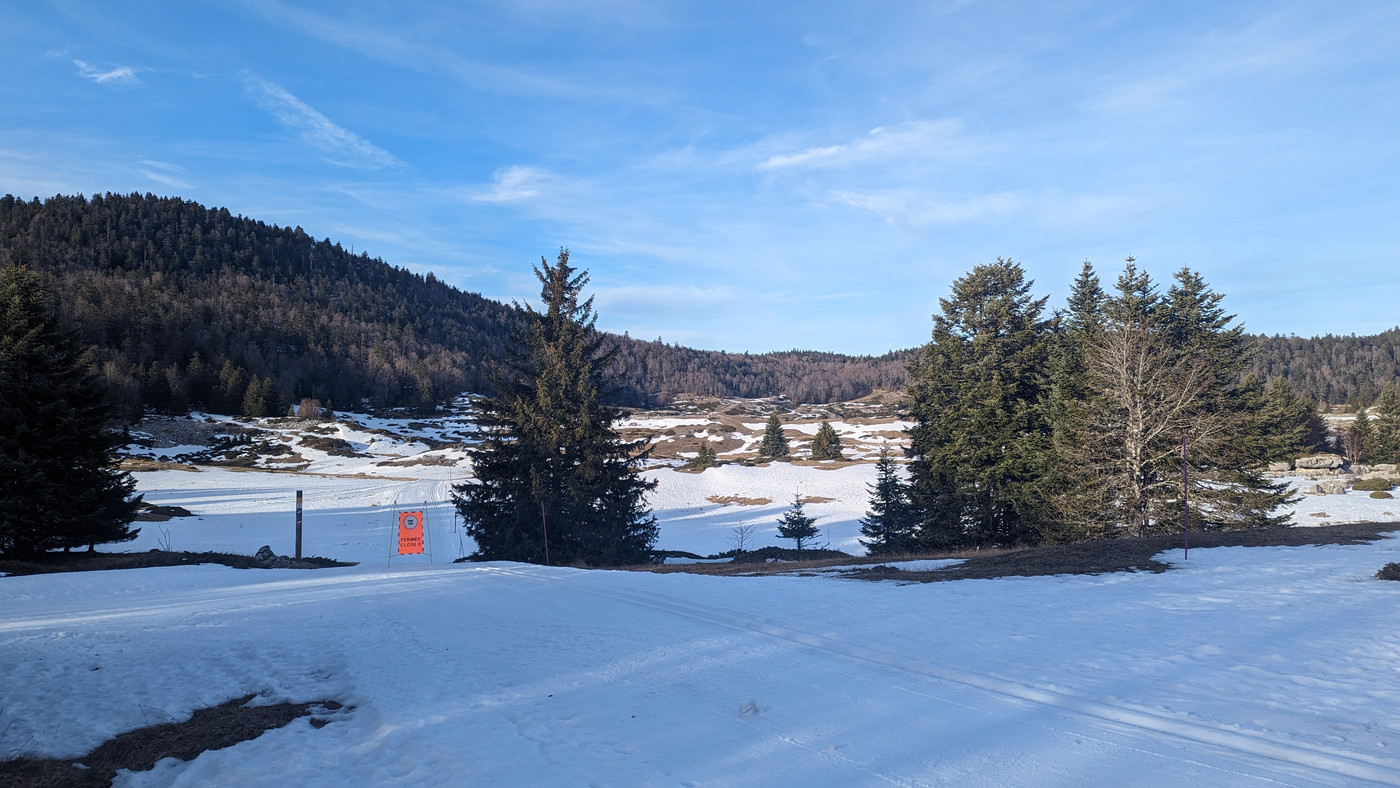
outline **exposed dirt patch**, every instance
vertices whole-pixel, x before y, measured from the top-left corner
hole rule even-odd
[[[453,458],[442,455],[417,455],[406,459],[381,461],[375,464],[381,467],[403,467],[426,466],[456,466],[456,462]]]
[[[282,727],[301,717],[313,715],[311,724],[318,729],[350,709],[333,700],[247,706],[257,695],[249,695],[196,711],[187,722],[160,724],[123,733],[105,742],[89,753],[77,759],[21,758],[0,762],[0,786],[111,786],[118,770],[149,771],[161,759],[173,757],[188,761],[207,751],[221,749],[254,739],[267,731]]]
[[[1181,535],[1171,535],[1096,541],[1038,547],[876,557],[853,557],[840,553],[820,557],[820,551],[806,551],[799,562],[795,551],[766,548],[742,554],[732,562],[637,567],[651,572],[685,572],[710,575],[807,574],[837,566],[852,566],[839,574],[856,579],[922,582],[1072,574],[1098,574],[1127,571],[1164,572],[1171,567],[1152,558],[1158,554],[1182,547]],[[1400,531],[1400,521],[1313,527],[1290,527],[1241,531],[1192,532],[1191,548],[1242,546],[1290,546],[1368,543]],[[960,558],[963,563],[937,571],[907,571],[889,564],[912,560]]]
[[[178,506],[163,506],[143,502],[139,512],[134,519],[138,521],[159,522],[168,521],[175,517],[190,517],[195,516],[189,510]]]
[[[323,437],[308,435],[301,438],[301,446],[321,451],[333,456],[346,457],[363,457],[368,456],[356,450],[350,442],[337,438]]]
[[[175,470],[193,472],[199,472],[199,469],[192,465],[188,464],[137,458],[128,458],[122,460],[119,466],[121,470],[129,472],[144,472],[166,470]]]
[[[728,505],[733,504],[741,506],[758,506],[767,505],[772,503],[772,499],[766,498],[751,498],[734,495],[732,496],[723,496],[713,495],[709,496],[705,499],[715,504]]]
[[[196,553],[152,550],[144,553],[52,552],[28,560],[0,559],[0,572],[12,575],[27,575],[48,573],[193,565],[205,563],[214,563],[241,569],[265,568],[265,565],[252,556],[212,552]],[[350,566],[355,564],[320,557],[302,558],[295,568],[324,568]]]
[[[852,570],[850,576],[866,579],[898,579],[924,582],[965,579],[1068,574],[1096,574],[1127,571],[1163,572],[1171,567],[1153,559],[1156,554],[1183,547],[1181,535],[1171,535],[1085,542],[1063,545],[1052,545],[1008,551],[995,555],[971,555],[961,564],[940,571],[913,572],[882,566]],[[1321,527],[1289,527],[1239,531],[1217,531],[1193,533],[1189,541],[1192,548],[1248,546],[1291,546],[1368,543],[1400,530],[1400,522],[1337,525]]]

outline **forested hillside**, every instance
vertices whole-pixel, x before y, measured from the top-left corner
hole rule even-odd
[[[148,406],[167,411],[198,407],[229,412],[276,413],[303,397],[323,399],[339,407],[427,406],[461,392],[489,390],[487,358],[501,351],[507,334],[520,318],[516,309],[348,250],[329,240],[318,241],[299,228],[282,228],[176,198],[112,194],[27,201],[0,197],[0,260],[26,264],[47,278],[58,295],[62,323],[92,348],[115,403],[129,416]],[[709,352],[615,336],[626,404],[656,404],[682,392],[740,397],[784,394],[797,401],[822,402],[858,397],[875,388],[900,388],[906,383],[905,352],[870,358],[797,351],[757,355]]]
[[[1400,380],[1400,327],[1372,336],[1327,336],[1310,338],[1267,336],[1257,337],[1259,351],[1250,371],[1262,378],[1285,378],[1300,395],[1320,403],[1372,405],[1386,384]]]

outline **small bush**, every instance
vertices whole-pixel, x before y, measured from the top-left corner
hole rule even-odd
[[[1370,492],[1369,497],[1375,499],[1389,499],[1393,498],[1392,494],[1386,491],[1379,490]]]
[[[1383,478],[1370,478],[1366,479],[1361,479],[1352,484],[1352,489],[1359,491],[1387,491],[1392,489],[1393,485],[1389,479]]]
[[[1382,569],[1376,573],[1376,577],[1383,580],[1391,580],[1400,581],[1400,563],[1391,562],[1384,565]]]

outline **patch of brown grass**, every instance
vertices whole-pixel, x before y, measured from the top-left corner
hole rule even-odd
[[[751,498],[734,495],[728,496],[711,495],[707,496],[707,500],[713,503],[724,505],[755,506],[767,505],[773,503],[772,499],[766,498]]]
[[[236,554],[210,552],[198,553],[152,550],[142,553],[71,552],[51,552],[27,559],[0,559],[0,572],[12,575],[27,575],[79,571],[93,571],[171,566],[182,566],[212,563],[241,569],[264,568],[253,556]],[[324,568],[355,565],[320,557],[301,558],[304,568]]]
[[[21,786],[110,786],[119,770],[148,771],[161,759],[173,757],[188,761],[207,751],[221,749],[254,739],[267,731],[282,727],[299,718],[309,715],[335,713],[345,707],[334,700],[247,706],[257,695],[246,695],[212,707],[196,710],[189,720],[179,723],[167,723],[125,732],[108,740],[86,755],[73,759],[20,758],[0,762],[0,784]],[[312,717],[311,724],[318,729],[331,721],[325,717]]]
[[[398,460],[383,461],[376,463],[377,466],[384,467],[442,466],[456,466],[456,461],[444,455],[416,455],[416,456]]]
[[[175,470],[193,472],[199,472],[199,469],[192,465],[179,463],[138,458],[128,458],[121,461],[120,470],[131,472],[144,472],[166,470]]]

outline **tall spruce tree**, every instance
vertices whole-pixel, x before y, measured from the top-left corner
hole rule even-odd
[[[1043,495],[1039,485],[1049,461],[1049,430],[1043,406],[1047,383],[1048,323],[1042,316],[1046,298],[1034,298],[1020,265],[1000,258],[995,263],[981,265],[954,282],[951,297],[940,300],[941,313],[934,316],[933,338],[911,364],[911,415],[915,423],[910,432],[911,498],[920,515],[920,540],[928,547],[944,549],[978,545],[1012,545],[1036,540]]]
[[[1049,464],[1043,482],[1049,513],[1040,523],[1040,534],[1043,541],[1056,542],[1078,541],[1098,535],[1093,527],[1088,527],[1074,514],[1086,508],[1087,503],[1080,499],[1085,492],[1073,480],[1073,467],[1082,451],[1092,392],[1086,361],[1091,347],[1099,340],[1104,318],[1105,293],[1090,261],[1085,260],[1070,292],[1065,310],[1057,314],[1051,340],[1050,389],[1046,407],[1046,416],[1050,426],[1052,460]]]
[[[1372,446],[1369,452],[1372,461],[1379,463],[1400,463],[1400,389],[1393,383],[1388,383],[1381,391],[1375,406],[1376,414],[1373,431]]]
[[[1369,413],[1369,408],[1358,406],[1353,423],[1345,432],[1343,438],[1343,445],[1348,460],[1359,463],[1371,461],[1371,450],[1374,445],[1375,439],[1374,423]]]
[[[103,401],[103,387],[72,337],[60,330],[49,293],[37,275],[25,267],[10,265],[0,271],[0,555],[32,556],[48,550],[129,541],[138,534],[129,527],[140,505],[132,476],[117,469],[114,450],[123,442],[121,434],[109,428],[110,409]]]
[[[811,456],[813,460],[829,460],[840,459],[842,455],[842,444],[839,436],[827,420],[822,420],[811,444]]]
[[[1059,497],[1059,515],[1078,536],[1146,535],[1179,529],[1182,512],[1182,441],[1188,458],[1192,523],[1205,528],[1246,528],[1279,524],[1287,520],[1272,513],[1290,499],[1285,485],[1269,481],[1262,471],[1267,460],[1284,450],[1282,442],[1264,434],[1278,426],[1260,415],[1268,394],[1255,383],[1243,387],[1236,383],[1249,358],[1241,327],[1219,306],[1223,297],[1209,288],[1196,272],[1182,268],[1165,298],[1160,295],[1148,274],[1129,257],[1116,285],[1116,294],[1105,300],[1103,330],[1089,343],[1085,369],[1092,394],[1078,440],[1066,443],[1080,447],[1068,453],[1065,467],[1075,482],[1070,492]]]
[[[781,421],[777,413],[772,413],[766,423],[765,432],[758,451],[759,456],[763,458],[775,459],[789,456],[790,451],[788,442],[783,432]]]
[[[473,558],[562,564],[617,565],[646,562],[659,530],[644,498],[657,483],[640,477],[639,467],[646,454],[641,443],[623,443],[611,425],[621,412],[604,401],[613,379],[607,372],[613,353],[605,349],[603,335],[596,331],[591,299],[579,300],[589,275],[570,266],[568,250],[562,248],[554,266],[543,259],[535,272],[542,286],[543,313],[527,307],[527,327],[513,336],[507,357],[499,360],[496,376],[498,395],[478,401],[477,413],[485,438],[471,453],[475,477],[454,488],[454,502],[478,548]]]
[[[800,494],[795,496],[793,504],[778,521],[778,533],[781,538],[794,540],[800,558],[804,543],[816,538],[820,531],[815,527],[816,518],[805,514]]]
[[[861,532],[865,538],[861,541],[870,555],[886,555],[908,553],[916,548],[915,528],[916,524],[905,484],[900,478],[897,465],[886,448],[882,447],[876,466],[876,481],[868,486],[870,494],[869,507],[865,516],[860,520]]]

